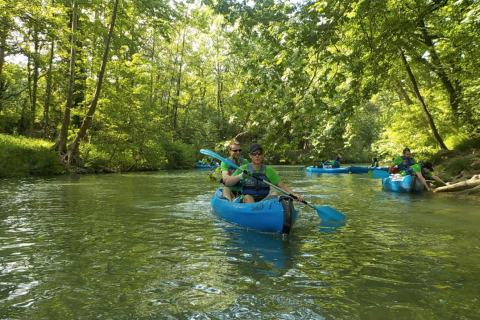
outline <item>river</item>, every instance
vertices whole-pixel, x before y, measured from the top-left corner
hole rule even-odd
[[[345,226],[324,226],[315,211],[304,205],[296,204],[299,215],[290,235],[269,234],[239,228],[221,220],[212,213],[209,200],[219,184],[207,181],[207,171],[192,170],[145,173],[58,176],[0,180],[0,319],[254,319],[479,319],[480,269],[480,202],[478,198],[446,194],[426,193],[422,195],[397,194],[381,190],[381,180],[369,178],[366,174],[308,174],[298,166],[276,166],[276,170],[286,183],[313,205],[329,205],[347,216]]]

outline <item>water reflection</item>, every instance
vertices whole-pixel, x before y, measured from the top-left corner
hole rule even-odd
[[[217,232],[223,239],[223,244],[219,250],[224,251],[229,258],[229,262],[236,264],[246,261],[254,261],[259,270],[256,272],[263,273],[270,269],[285,269],[289,252],[285,249],[289,246],[284,245],[289,242],[289,236],[275,233],[264,233],[257,231],[239,227],[224,225],[219,228]],[[258,262],[266,262],[266,265]]]
[[[207,182],[205,174],[197,170],[116,175],[65,176],[52,178],[0,180],[0,319],[274,319],[478,319],[478,276],[480,215],[478,199],[429,193],[414,195],[383,192],[379,179],[370,179],[365,175],[329,174],[307,177],[298,168],[279,166],[278,173],[292,189],[305,195],[312,205],[329,205],[347,216],[347,224],[321,221],[313,209],[298,204],[299,214],[291,235],[285,236],[240,228],[220,220],[211,212],[210,197],[219,185]]]
[[[341,227],[345,226],[345,221],[323,221],[323,219],[320,223],[320,227],[319,230],[320,232],[331,233],[336,233],[341,232]]]

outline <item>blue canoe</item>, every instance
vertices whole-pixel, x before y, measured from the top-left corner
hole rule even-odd
[[[305,169],[309,172],[318,173],[349,173],[350,171],[350,167],[334,168],[317,168],[310,166]]]
[[[422,193],[424,190],[424,186],[421,181],[417,177],[413,177],[409,175],[404,176],[398,175],[391,175],[388,177],[382,179],[382,186],[384,190],[403,193]]]
[[[196,168],[199,169],[215,169],[219,167],[218,165],[196,165]]]
[[[375,167],[357,166],[351,166],[350,168],[350,172],[353,173],[368,173],[368,171],[377,170],[387,171],[388,173],[388,167]]]
[[[297,216],[297,212],[294,207],[292,199],[288,197],[278,196],[260,201],[255,203],[247,204],[232,202],[222,198],[222,188],[219,188],[211,198],[211,203],[214,213],[224,220],[237,225],[262,231],[271,232],[284,233],[288,234],[293,226]]]

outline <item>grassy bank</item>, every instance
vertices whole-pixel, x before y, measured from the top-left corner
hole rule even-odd
[[[57,153],[52,149],[53,143],[45,140],[27,138],[23,137],[16,137],[0,134],[0,178],[11,177],[21,177],[33,175],[40,175],[59,174],[65,169],[59,162]]]

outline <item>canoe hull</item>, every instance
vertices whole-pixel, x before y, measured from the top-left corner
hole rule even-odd
[[[374,167],[356,166],[351,166],[350,168],[350,172],[353,173],[368,173],[368,171],[377,170],[387,171],[388,173],[388,167]]]
[[[404,176],[398,175],[391,175],[388,177],[382,179],[382,186],[384,190],[403,193],[421,193],[424,191],[424,187],[421,181],[417,177],[413,177],[409,175]]]
[[[349,167],[335,168],[315,168],[311,166],[310,166],[306,168],[307,172],[318,173],[348,173],[350,172],[350,168]]]
[[[231,202],[222,198],[222,188],[219,188],[211,198],[211,203],[214,213],[221,218],[229,222],[244,227],[269,232],[286,233],[290,233],[297,216],[297,212],[294,207],[293,200],[287,197],[277,197],[250,204]]]

